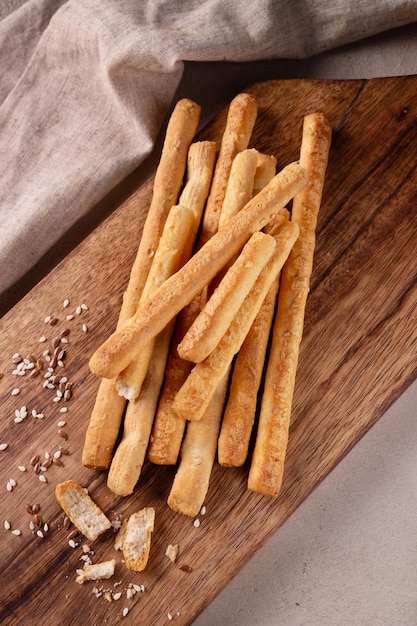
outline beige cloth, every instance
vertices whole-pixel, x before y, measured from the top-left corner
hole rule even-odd
[[[244,61],[266,59],[301,58],[399,26],[417,21],[417,2],[402,0],[293,0],[257,0],[92,0],[3,0],[0,11],[0,222],[0,294],[16,282],[79,219],[117,184],[140,164],[152,149],[157,133],[169,108],[182,75],[184,61]]]

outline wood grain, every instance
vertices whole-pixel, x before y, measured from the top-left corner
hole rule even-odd
[[[88,372],[88,358],[115,327],[121,301],[151,196],[152,180],[142,187],[1,320],[0,357],[1,442],[10,444],[0,455],[0,470],[3,492],[0,504],[0,623],[9,624],[116,624],[124,607],[130,608],[126,623],[165,624],[170,611],[176,623],[189,625],[343,457],[416,376],[417,298],[415,251],[417,244],[417,214],[414,207],[417,188],[416,118],[417,81],[415,77],[361,81],[269,81],[248,88],[259,100],[259,114],[251,145],[276,156],[281,167],[298,157],[303,115],[321,109],[333,123],[334,135],[318,230],[316,254],[299,364],[284,483],[278,499],[273,500],[246,491],[248,466],[232,469],[215,466],[200,528],[193,527],[193,520],[172,512],[165,504],[176,469],[145,464],[139,485],[130,498],[115,497],[106,487],[106,475],[82,468],[80,460],[85,431],[99,381]],[[111,602],[92,594],[93,584],[75,584],[75,569],[82,567],[81,547],[71,548],[62,525],[62,513],[54,498],[54,485],[70,477],[79,480],[112,520],[150,504],[157,510],[154,537],[148,568],[142,574],[128,572],[113,549],[112,531],[92,544],[94,562],[117,556],[116,587],[109,581],[96,585],[122,592],[122,599]],[[59,412],[65,401],[53,402],[55,391],[43,388],[44,377],[13,377],[11,358],[14,353],[40,355],[64,326],[71,329],[62,371],[74,384],[66,415]],[[70,449],[62,467],[53,465],[44,473],[48,483],[41,483],[28,462],[33,455],[55,452],[61,443]],[[31,532],[26,504],[40,503],[42,517],[50,526],[42,539]],[[220,140],[225,120],[225,110],[198,138]],[[164,557],[168,543],[180,544],[179,564],[192,568],[187,573]],[[125,591],[129,582],[145,585],[146,590],[127,600]],[[26,404],[30,415],[22,422],[14,423],[15,410]],[[90,308],[68,321],[64,316],[84,301]],[[57,422],[64,417],[68,441],[59,437]],[[6,519],[22,536],[14,536],[2,526]],[[53,328],[43,321],[50,313],[60,320]],[[12,478],[18,483],[9,493],[5,485]],[[31,415],[32,409],[45,414],[42,420]],[[11,396],[12,387],[21,387],[19,396]],[[68,309],[61,307],[65,297],[71,299]],[[48,338],[46,343],[37,343],[42,334]],[[26,465],[27,472],[20,472],[17,465]]]

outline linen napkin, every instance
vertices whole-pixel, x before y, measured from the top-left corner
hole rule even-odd
[[[34,265],[68,229],[143,161],[150,152],[178,87],[186,61],[241,61],[302,58],[396,27],[417,21],[417,2],[404,0],[296,0],[289,2],[282,0],[171,0],[4,0],[0,11],[0,207],[0,295],[4,293]]]

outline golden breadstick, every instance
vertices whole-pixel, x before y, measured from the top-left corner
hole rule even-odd
[[[228,386],[228,376],[225,376],[218,386],[212,400],[201,421],[188,423],[187,430],[181,449],[181,459],[171,489],[168,499],[168,505],[175,511],[190,516],[194,516],[198,514],[203,504],[208,490],[210,477],[216,453],[217,442],[223,408]]]
[[[200,106],[188,99],[182,99],[175,106],[168,123],[161,158],[155,176],[151,203],[144,226],[138,250],[124,295],[117,325],[118,329],[135,313],[152,259],[152,252],[156,249],[168,211],[176,203],[184,175],[188,150],[196,131],[200,116]],[[120,397],[113,381],[102,380],[99,386],[94,406],[86,433],[82,456],[82,462],[84,466],[96,469],[107,469],[110,465],[113,449],[118,436],[126,404],[125,399]]]
[[[231,217],[235,215],[252,197],[255,175],[257,169],[259,152],[253,148],[244,150],[238,153],[234,159],[231,168],[229,177],[227,184],[223,203],[219,217],[219,221],[218,228],[220,229],[225,222]]]
[[[257,102],[255,97],[246,93],[240,93],[230,103],[225,127],[214,173],[212,185],[207,203],[207,207],[203,218],[201,244],[205,243],[218,229],[219,216],[221,212],[231,168],[235,156],[248,146],[257,115]]]
[[[286,222],[275,236],[276,240],[276,251],[270,260],[263,269],[253,287],[245,299],[226,332],[217,346],[206,359],[195,366],[174,399],[172,408],[181,417],[190,420],[200,420],[212,397],[219,382],[225,375],[235,355],[239,350],[274,280],[284,264],[299,233],[298,225],[292,222]]]
[[[307,173],[308,183],[304,190],[294,198],[292,214],[292,220],[300,225],[300,235],[282,272],[276,320],[274,324],[272,342],[261,406],[258,429],[248,482],[249,489],[276,498],[282,484],[292,405],[299,351],[303,330],[305,309],[313,262],[316,223],[321,200],[331,140],[331,126],[322,114],[313,114],[306,117],[304,121],[300,160]]]
[[[90,370],[97,375],[112,379],[132,361],[140,350],[142,343],[148,341],[160,331],[183,307],[187,305],[220,270],[243,246],[252,234],[262,228],[280,213],[285,220],[288,213],[283,207],[305,186],[305,173],[298,163],[291,163],[272,179],[268,185],[235,216],[229,220],[227,227],[220,230],[177,272],[162,284],[150,299],[139,305],[136,314],[102,344],[90,358]]]
[[[185,334],[199,313],[208,292],[206,289],[204,295],[197,295],[181,312],[179,316],[172,349],[169,356],[165,373],[165,378],[154,422],[153,429],[147,454],[150,461],[159,464],[176,464],[185,428],[185,420],[179,417],[172,409],[172,402],[177,392],[188,377],[193,365],[179,356],[176,347],[182,340]],[[218,220],[220,225],[244,206],[251,197],[255,173],[259,163],[258,153],[254,150],[245,150],[236,155],[231,168],[222,209]],[[204,232],[201,240],[207,240],[215,233]],[[214,227],[215,219],[206,220],[206,226]]]
[[[253,188],[253,195],[255,195],[268,184],[272,177],[276,174],[276,170],[277,160],[273,155],[267,155],[262,153],[258,153],[258,160],[257,167],[255,172]]]
[[[218,286],[177,347],[178,354],[183,359],[198,363],[204,360],[215,348],[225,333],[247,295],[253,286],[261,271],[272,255],[276,246],[275,238],[262,232],[255,232],[245,245],[237,259],[228,270]]]
[[[164,281],[181,267],[185,250],[189,241],[190,234],[194,223],[194,212],[186,206],[174,205],[168,215],[141,297],[141,301],[151,296]],[[155,337],[148,342],[142,345],[141,350],[136,357],[118,376],[115,381],[119,394],[129,400],[135,400],[138,396],[147,372],[153,349]]]
[[[138,398],[128,403],[125,418],[122,438],[113,456],[107,480],[107,485],[112,492],[118,495],[126,496],[132,493],[139,478],[145,457],[164,374],[174,322],[173,321],[157,336],[147,374],[144,381]]]

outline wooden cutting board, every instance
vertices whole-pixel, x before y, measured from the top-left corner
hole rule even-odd
[[[413,77],[362,81],[269,81],[247,89],[259,98],[259,115],[251,145],[277,156],[280,166],[298,158],[303,114],[322,109],[333,123],[334,135],[322,208],[319,217],[316,254],[299,365],[284,484],[278,499],[272,500],[246,491],[248,467],[227,470],[215,465],[200,527],[194,527],[194,520],[172,512],[165,504],[175,470],[145,464],[139,485],[131,498],[116,497],[106,488],[106,474],[85,469],[79,463],[84,435],[99,381],[88,372],[88,360],[93,351],[114,328],[152,190],[152,180],[143,186],[1,320],[0,361],[1,442],[9,447],[0,453],[1,496],[0,507],[0,559],[1,565],[0,622],[4,624],[117,624],[124,607],[129,608],[126,624],[166,625],[169,612],[177,624],[190,624],[342,458],[416,376],[417,214],[415,203],[417,188],[417,80]],[[91,544],[93,562],[115,557],[118,562],[114,580],[80,585],[75,582],[75,570],[83,566],[81,545],[70,547],[61,511],[54,497],[54,485],[70,477],[80,481],[112,520],[149,504],[156,508],[156,524],[149,566],[144,573],[128,573],[114,549],[111,533]],[[54,402],[55,390],[44,388],[45,377],[13,376],[12,354],[39,356],[65,328],[70,329],[61,371],[73,384],[71,400]],[[58,450],[60,445],[69,449],[62,467],[54,464],[41,474],[48,482],[41,482],[29,462],[38,454],[41,461]],[[220,140],[225,120],[225,110],[200,134],[200,138]],[[40,504],[42,538],[28,527],[35,518],[25,507]],[[180,545],[180,556],[176,566],[164,556],[169,543]],[[130,583],[146,587],[129,599],[126,592]],[[26,405],[29,416],[16,424],[14,417]],[[44,322],[49,314],[59,320],[54,327]],[[94,587],[109,591],[107,597],[93,592]],[[57,423],[65,419],[65,440]],[[89,309],[76,313],[77,306],[86,303]],[[20,388],[19,395],[11,395],[12,388]]]

